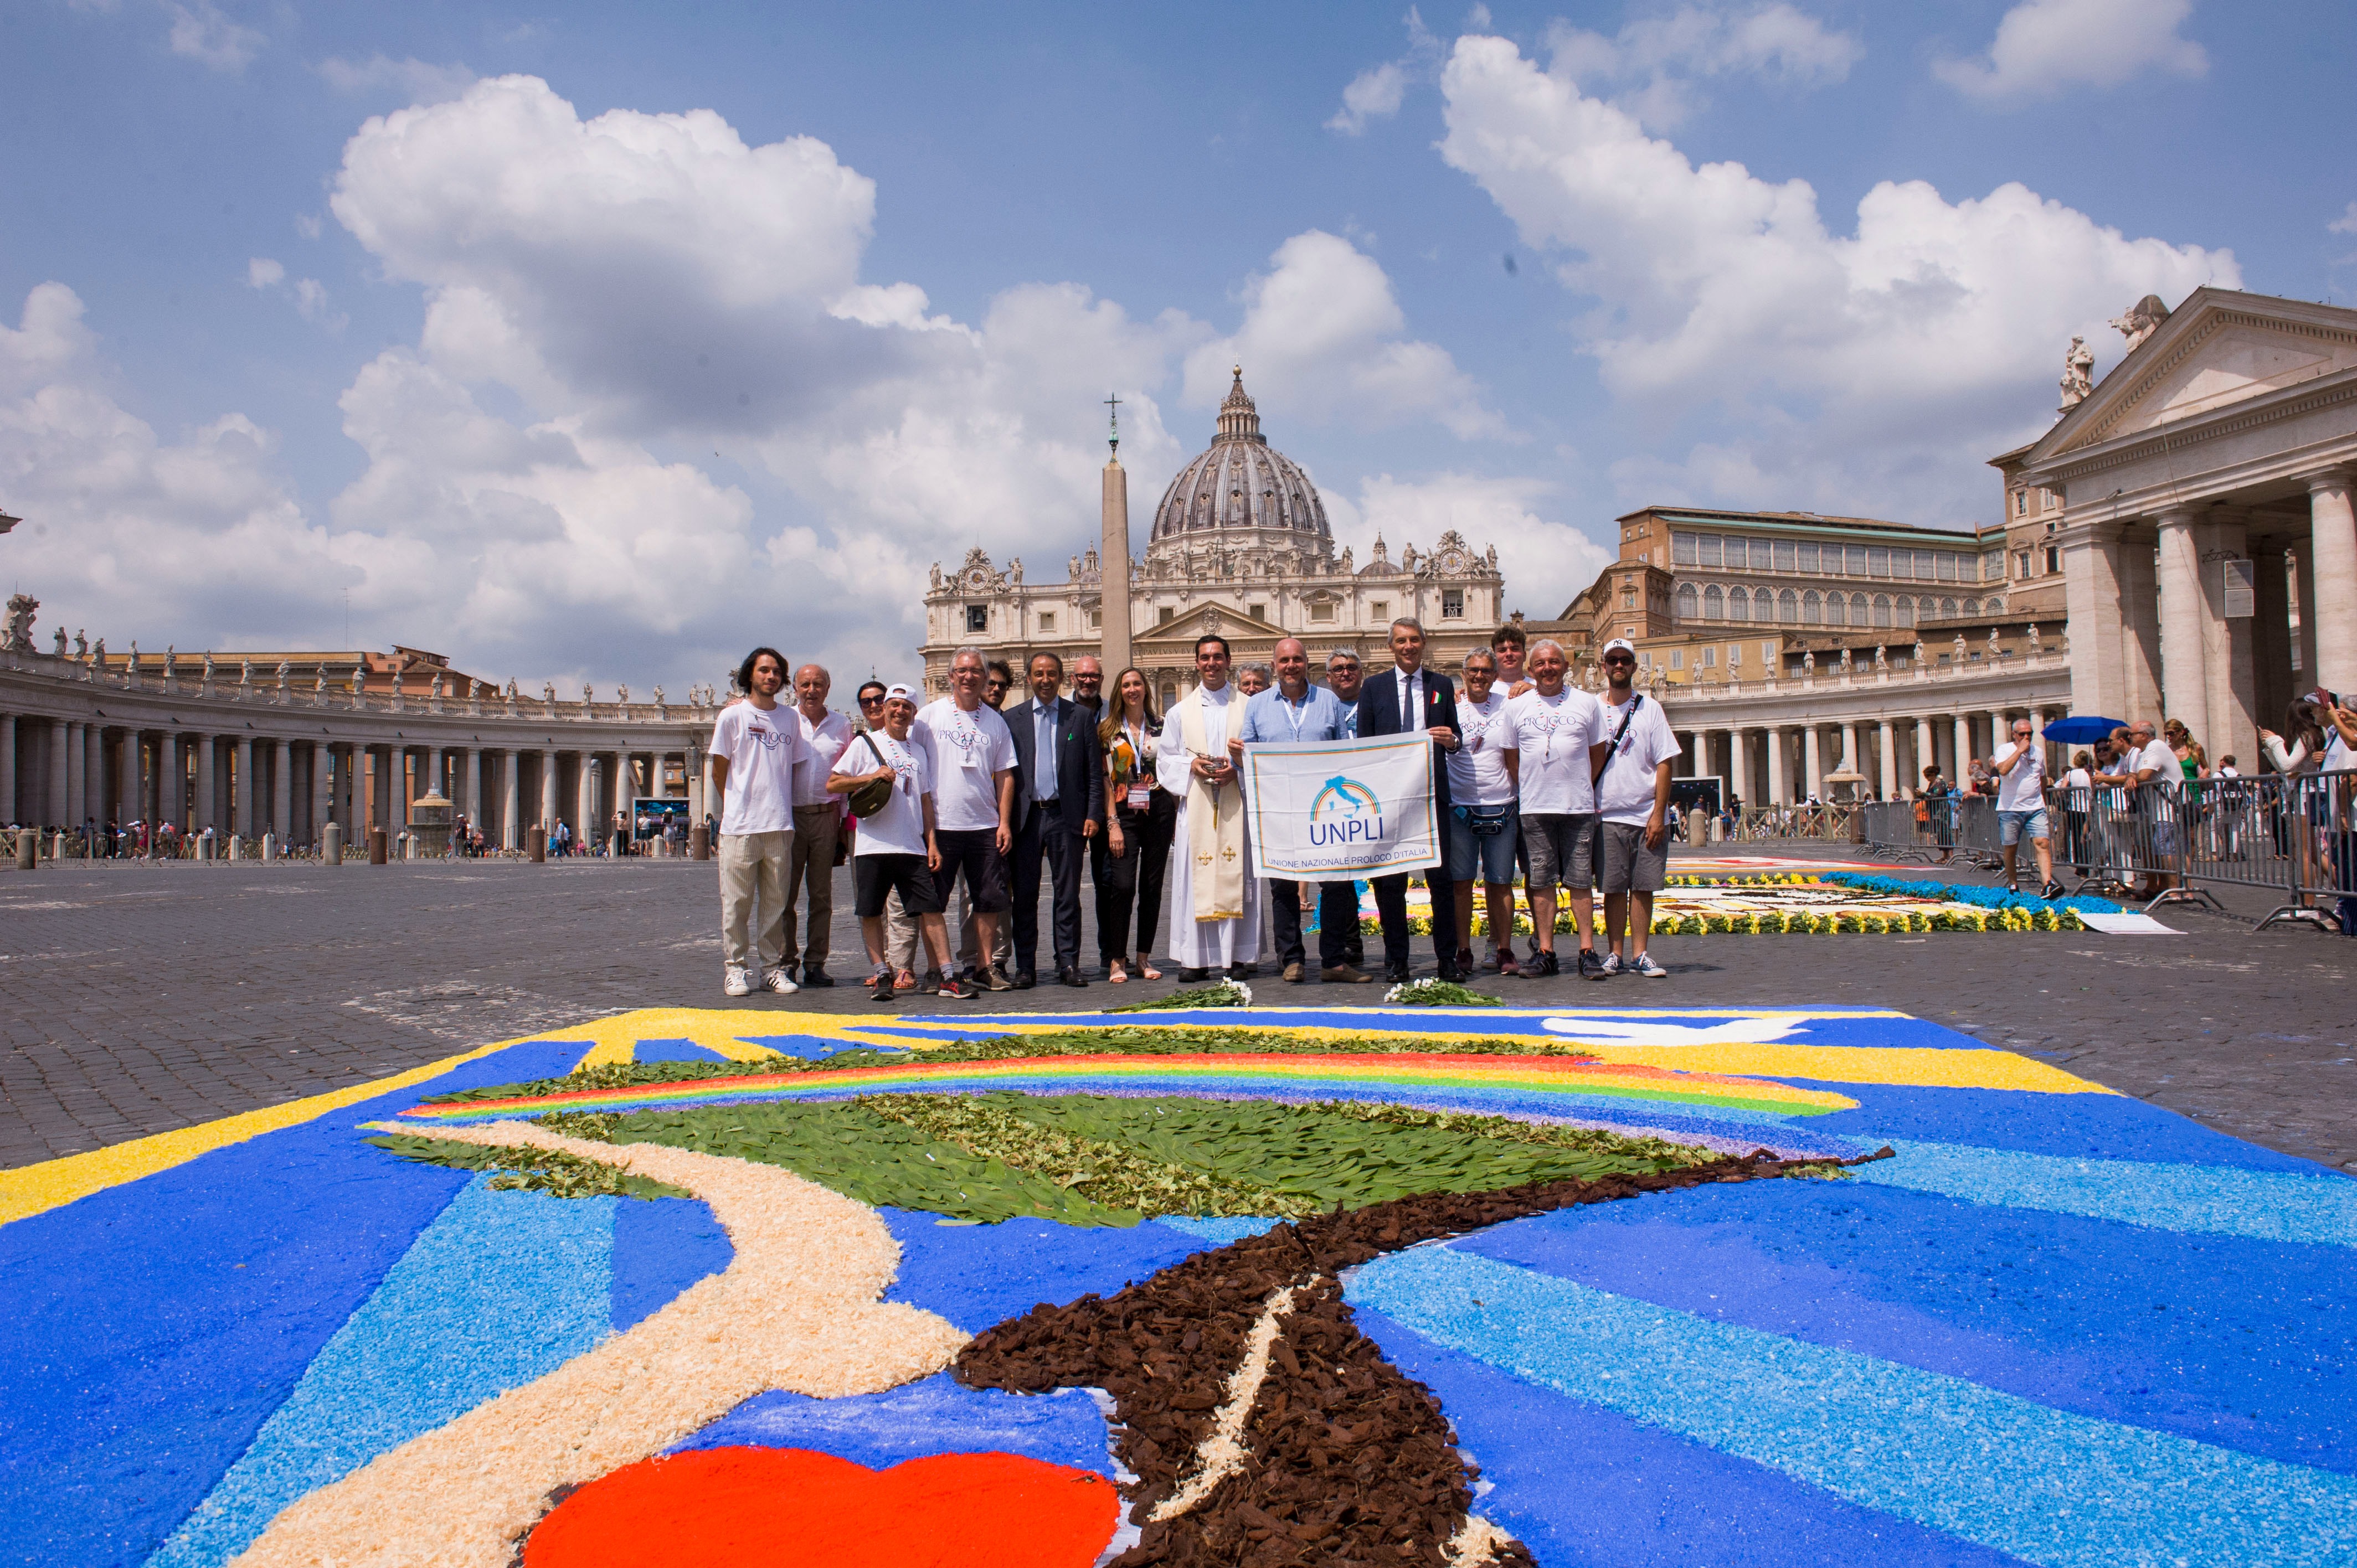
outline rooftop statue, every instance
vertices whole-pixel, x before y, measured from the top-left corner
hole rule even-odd
[[[2061,381],[2061,408],[2066,411],[2076,406],[2092,393],[2093,355],[2086,349],[2083,337],[2073,335],[2065,360],[2065,368]]]
[[[2147,295],[2120,317],[2106,323],[2121,332],[2126,339],[2126,349],[2131,353],[2156,331],[2170,314],[2169,309],[2157,295]]]

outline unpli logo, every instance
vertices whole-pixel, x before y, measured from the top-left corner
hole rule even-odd
[[[1313,845],[1344,845],[1371,843],[1381,840],[1383,830],[1381,804],[1372,791],[1358,781],[1340,776],[1329,779],[1314,799],[1310,811],[1309,840]]]

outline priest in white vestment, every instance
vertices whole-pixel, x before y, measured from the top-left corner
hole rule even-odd
[[[1240,727],[1244,701],[1229,683],[1230,653],[1225,639],[1208,634],[1198,641],[1195,659],[1200,685],[1173,706],[1165,720],[1157,748],[1157,782],[1178,799],[1168,885],[1168,957],[1180,967],[1181,983],[1199,983],[1218,971],[1236,979],[1250,974],[1258,951],[1261,922],[1261,884],[1250,875],[1243,790],[1227,742]]]

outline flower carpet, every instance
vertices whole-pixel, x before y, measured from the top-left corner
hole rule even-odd
[[[1677,872],[1654,897],[1651,935],[1900,934],[1929,931],[1985,932],[2081,930],[2083,913],[2117,914],[2122,906],[2089,896],[2056,899],[1939,880],[1912,880],[1876,871],[1815,868]],[[1413,932],[1428,936],[1431,918],[1429,888],[1413,884],[1405,892]],[[1371,887],[1361,898],[1361,932],[1379,936],[1380,920]],[[1514,886],[1516,934],[1534,929],[1526,888]],[[1490,934],[1486,895],[1477,892],[1471,926],[1474,936]],[[1559,933],[1575,929],[1567,902],[1559,896],[1554,928]]]
[[[6,1305],[0,1517],[12,1560],[48,1565],[368,1564],[1093,1568],[1098,1563],[1989,1564],[2348,1564],[2357,1553],[2357,1183],[1898,1012],[1854,1009],[1422,1008],[867,1017],[762,1011],[642,1011],[469,1052],[399,1077],[0,1176],[0,1297]]]

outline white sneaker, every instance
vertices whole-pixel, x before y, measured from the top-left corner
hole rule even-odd
[[[770,992],[781,994],[791,994],[800,989],[782,966],[769,970],[764,976],[762,983]]]
[[[1638,975],[1647,978],[1667,978],[1668,971],[1661,965],[1648,952],[1639,954],[1631,966]]]
[[[725,970],[724,993],[730,997],[740,997],[748,995],[753,989],[748,969],[740,965],[728,965]]]

